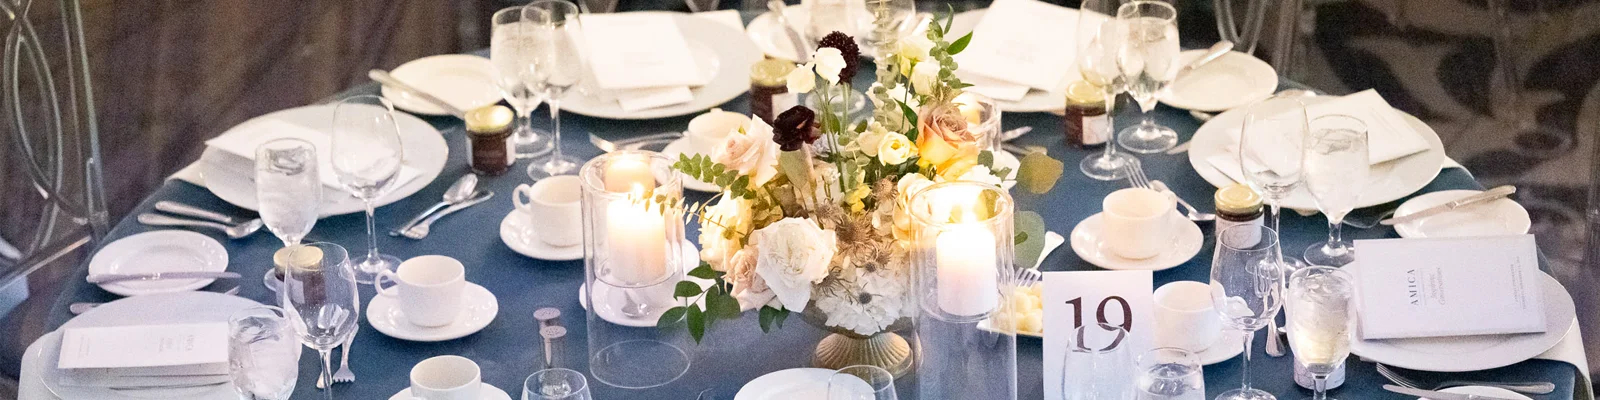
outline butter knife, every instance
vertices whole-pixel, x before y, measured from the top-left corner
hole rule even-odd
[[[1516,192],[1516,187],[1508,185],[1503,185],[1486,191],[1416,212],[1380,221],[1381,225],[1393,225],[1405,223],[1432,216],[1499,199],[1504,198]]]
[[[459,118],[465,119],[465,112],[456,107],[433,95],[404,83],[392,77],[385,71],[377,69],[373,69],[368,72],[368,77],[384,85],[414,95],[423,100],[438,107],[447,113]]]
[[[134,280],[148,281],[153,280],[178,279],[214,279],[237,278],[241,277],[239,273],[231,272],[189,271],[185,272],[170,272],[123,274],[107,274],[91,275],[86,278],[87,282],[93,284],[103,284]]]
[[[1481,395],[1452,393],[1402,387],[1394,385],[1383,385],[1384,389],[1391,392],[1413,396],[1421,397],[1433,400],[1514,400],[1507,398]]]
[[[1184,66],[1178,71],[1173,80],[1180,80],[1190,73],[1230,52],[1234,46],[1233,42],[1225,40],[1218,42],[1209,48],[1208,52],[1192,62]]]

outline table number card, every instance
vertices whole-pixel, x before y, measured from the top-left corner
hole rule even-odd
[[[1124,344],[1135,357],[1152,346],[1154,329],[1153,280],[1151,270],[1136,271],[1097,271],[1045,272],[1042,293],[1044,320],[1043,352],[1045,396],[1047,400],[1062,399],[1061,386],[1063,358],[1076,328],[1085,324],[1103,323],[1122,327],[1130,332]]]
[[[1035,89],[1049,91],[1059,89],[1074,65],[1075,29],[1079,14],[1074,10],[1035,0],[995,0],[975,27],[970,45],[956,57],[963,71],[1027,86]]]

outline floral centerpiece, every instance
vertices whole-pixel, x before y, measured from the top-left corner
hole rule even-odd
[[[661,317],[663,326],[686,318],[691,335],[698,341],[713,321],[738,318],[743,312],[759,310],[759,323],[764,332],[782,325],[790,313],[798,311],[810,322],[834,333],[818,346],[817,366],[836,369],[837,363],[874,364],[902,374],[910,364],[910,346],[895,331],[908,326],[918,307],[911,298],[910,219],[904,208],[913,193],[942,181],[978,181],[1001,186],[1012,171],[994,166],[988,142],[970,129],[978,124],[977,115],[956,99],[968,85],[956,78],[953,59],[971,39],[970,34],[952,42],[944,39],[949,19],[905,38],[878,44],[877,80],[868,91],[875,108],[870,121],[852,122],[835,104],[848,104],[851,81],[859,70],[860,51],[852,37],[835,31],[822,39],[810,62],[799,66],[787,77],[788,90],[820,96],[817,111],[799,105],[778,115],[770,125],[757,118],[734,131],[711,154],[683,155],[674,166],[688,176],[717,185],[724,192],[690,212],[700,220],[701,265],[687,275],[715,282],[707,288],[685,280],[674,291],[688,306],[674,308]],[[1060,176],[1060,163],[1037,154],[1022,167],[1053,166],[1054,172],[1019,174],[1036,182],[1023,186],[1042,193]],[[1042,239],[1042,224],[1018,223],[1041,231],[1034,236]]]

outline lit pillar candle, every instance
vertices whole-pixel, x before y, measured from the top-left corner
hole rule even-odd
[[[655,180],[647,159],[640,157],[619,157],[606,166],[604,182],[606,190],[615,193],[631,193],[637,190],[649,190],[655,188]]]
[[[994,233],[979,224],[957,224],[947,231],[940,233],[936,240],[935,254],[938,304],[945,313],[962,316],[972,316],[987,313],[995,309],[998,304],[999,296],[996,265],[996,242]]]
[[[612,201],[607,212],[606,234],[610,259],[609,266],[611,276],[623,284],[643,284],[656,281],[666,274],[666,239],[665,218],[662,214],[646,208],[645,204],[628,201]]]

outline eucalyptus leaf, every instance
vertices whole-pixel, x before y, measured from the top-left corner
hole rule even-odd
[[[978,158],[978,164],[990,169],[993,170],[994,166],[994,155],[993,151],[989,150],[984,150],[979,153]]]
[[[1021,159],[1017,175],[1017,181],[1024,189],[1035,194],[1042,194],[1050,191],[1056,184],[1064,172],[1064,163],[1054,159],[1041,152],[1034,152],[1026,155]]]
[[[1044,247],[1045,231],[1045,224],[1043,218],[1038,213],[1031,211],[1019,211],[1014,214],[1014,235],[1019,236],[1022,240],[1014,245],[1014,264],[1020,268],[1033,268],[1041,256]]]

